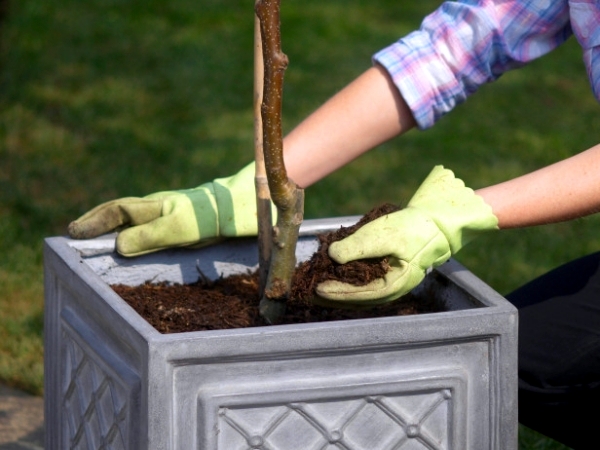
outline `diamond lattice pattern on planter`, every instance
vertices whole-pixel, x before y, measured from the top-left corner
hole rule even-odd
[[[401,395],[371,396],[351,400],[284,404],[247,407],[224,407],[219,409],[219,448],[225,450],[267,449],[272,450],[319,450],[326,449],[365,450],[419,450],[423,449],[442,450],[450,448],[449,440],[452,427],[452,389],[439,389],[409,395],[405,393]]]
[[[65,429],[64,435],[69,437],[68,448],[93,450],[100,449],[127,450],[126,439],[128,435],[127,417],[128,413],[126,400],[127,394],[123,388],[84,352],[82,348],[66,333],[63,333],[64,350],[66,354],[64,366],[67,384],[64,388],[64,403],[67,420],[62,424]]]

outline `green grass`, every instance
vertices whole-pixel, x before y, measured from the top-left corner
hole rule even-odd
[[[252,159],[252,2],[235,0],[86,0],[13,0],[0,37],[0,366],[0,379],[37,394],[42,394],[42,321],[43,313],[42,238],[64,233],[68,222],[100,202],[122,196],[193,186],[232,173]],[[306,214],[309,218],[363,213],[376,204],[386,201],[405,202],[434,164],[445,164],[474,188],[510,178],[555,161],[594,145],[600,122],[599,107],[591,95],[577,42],[570,41],[556,52],[486,87],[428,132],[415,131],[382,146],[307,190]],[[388,0],[286,0],[282,6],[283,47],[291,62],[286,74],[284,102],[284,129],[289,130],[316,107],[369,66],[372,53],[418,26],[421,18],[439,3],[435,1],[403,2]],[[598,216],[563,224],[501,233],[483,238],[460,253],[458,259],[503,294],[560,263],[600,248]],[[556,449],[565,448],[522,427],[521,449]]]

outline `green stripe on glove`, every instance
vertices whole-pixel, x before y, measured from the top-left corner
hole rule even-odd
[[[487,204],[449,170],[437,165],[425,180],[404,209],[379,218],[362,227],[350,236],[329,246],[329,256],[340,264],[359,259],[382,257],[388,257],[391,268],[385,276],[364,286],[357,286],[333,280],[320,283],[317,288],[317,295],[329,301],[342,305],[374,305],[391,301],[409,292],[421,282],[429,268],[439,266],[475,237],[486,231],[498,229],[498,221]]]

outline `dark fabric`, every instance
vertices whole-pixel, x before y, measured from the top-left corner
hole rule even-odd
[[[536,279],[506,296],[519,310],[519,422],[576,450],[600,448],[598,443],[600,413],[598,409],[600,405],[600,252],[568,263]]]

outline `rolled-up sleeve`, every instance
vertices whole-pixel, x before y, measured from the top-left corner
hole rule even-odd
[[[462,0],[443,3],[437,10],[425,18],[419,30],[412,33],[374,55],[373,60],[387,70],[412,112],[420,128],[425,129],[435,124],[437,120],[476,91],[481,85],[495,80],[507,71],[525,64],[551,51],[565,41],[572,33],[569,21],[569,9],[566,1],[547,0],[513,1],[483,0],[477,1]]]
[[[600,102],[600,2],[596,0],[570,0],[569,4],[572,29],[577,39],[583,50],[583,59],[585,64],[592,90],[597,100]]]

